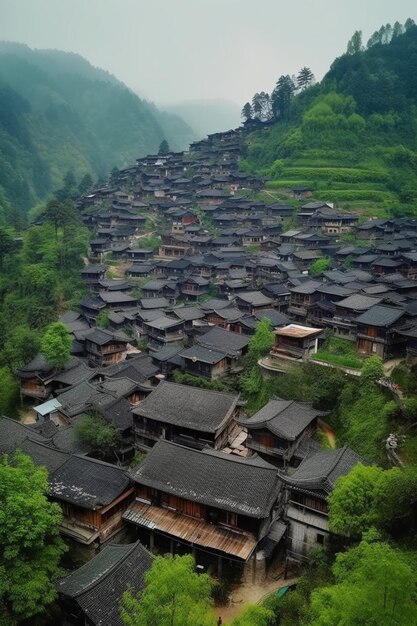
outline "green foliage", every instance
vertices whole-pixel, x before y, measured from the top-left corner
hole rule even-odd
[[[158,150],[158,154],[161,155],[166,155],[170,152],[170,148],[168,142],[165,140],[167,139],[163,139],[160,144]]]
[[[415,214],[417,210],[417,170],[415,165],[417,150],[417,119],[415,113],[417,98],[416,81],[410,79],[416,70],[415,43],[417,28],[410,23],[407,30],[398,24],[393,28],[382,27],[368,50],[363,51],[360,31],[355,33],[349,45],[349,53],[337,58],[322,82],[302,91],[291,98],[284,117],[276,117],[277,122],[271,127],[250,133],[247,139],[245,154],[245,171],[255,171],[260,175],[272,178],[267,188],[288,190],[297,185],[312,186],[318,199],[335,201],[346,208],[358,208],[364,215],[381,216]],[[385,45],[374,45],[383,38]]]
[[[99,414],[87,414],[84,418],[75,428],[75,432],[76,438],[93,452],[103,457],[111,456],[118,442],[119,438],[118,431]]]
[[[138,242],[138,247],[142,249],[154,249],[159,247],[161,243],[161,240],[159,236],[155,235],[150,235],[146,237],[142,237]]]
[[[315,277],[319,276],[324,272],[330,269],[331,267],[331,263],[330,259],[326,258],[320,258],[315,261],[312,264],[309,269],[309,275],[313,277]]]
[[[257,324],[255,333],[250,339],[248,347],[248,354],[252,362],[256,363],[258,359],[268,353],[272,348],[274,344],[275,336],[271,329],[269,318],[262,318]]]
[[[312,596],[313,621],[311,626],[326,626],[346,624],[346,626],[390,626],[394,624],[404,626],[417,622],[417,606],[415,599],[416,573],[409,563],[405,554],[378,539],[374,534],[367,537],[356,547],[337,556],[333,569],[335,584],[316,590]]]
[[[121,607],[121,615],[123,622],[126,626],[148,626],[153,623],[162,626],[215,626],[216,619],[212,610],[212,600],[213,580],[206,574],[196,574],[195,569],[195,564],[192,556],[174,556],[168,555],[163,557],[159,556],[154,559],[151,569],[145,574],[145,589],[138,594],[131,590],[126,591],[123,597]]]
[[[380,357],[376,356],[371,356],[366,359],[362,369],[361,382],[361,386],[371,386],[376,384],[380,378],[382,378],[384,373],[382,361]]]
[[[52,50],[37,51],[20,44],[2,42],[0,49],[0,108],[2,112],[0,124],[0,220],[21,229],[24,224],[26,211],[54,190],[60,189],[59,197],[73,197],[79,191],[83,194],[91,185],[85,175],[101,176],[114,166],[123,167],[130,165],[138,156],[156,152],[164,136],[175,149],[182,149],[195,138],[192,130],[177,116],[160,112],[155,106],[140,99],[113,76],[91,65],[79,55]]]
[[[0,415],[5,415],[9,417],[17,417],[17,412],[16,408],[19,400],[19,384],[13,376],[8,368],[2,367],[0,370]]]
[[[212,380],[204,378],[185,373],[177,369],[173,371],[173,378],[174,382],[186,385],[212,390],[214,391],[229,392],[231,391],[229,386],[222,382],[218,380]]]
[[[378,502],[376,496],[376,488],[384,470],[376,466],[365,466],[359,463],[346,476],[340,477],[337,481],[335,490],[330,495],[328,499],[329,507],[329,526],[332,532],[357,538],[370,528],[378,525],[379,519]]]
[[[97,317],[96,324],[99,327],[105,329],[109,328],[110,323],[109,319],[109,315],[110,311],[106,309],[102,309]]]
[[[46,470],[35,466],[30,458],[18,452],[10,461],[5,455],[0,464],[0,625],[10,626],[23,620],[32,618],[43,611],[56,598],[56,590],[52,578],[58,574],[58,564],[65,547],[59,535],[58,527],[62,514],[58,504],[50,502],[47,497],[48,486]]]
[[[247,605],[239,615],[230,622],[230,626],[269,626],[273,625],[274,615],[273,611],[261,605]]]
[[[70,360],[72,341],[68,327],[60,322],[55,322],[50,324],[46,330],[41,342],[41,351],[47,363],[60,369],[64,367],[66,363]]]
[[[364,361],[357,356],[356,348],[355,344],[347,340],[334,337],[330,337],[322,346],[318,352],[314,355],[314,359],[328,362],[342,367],[360,369],[362,368]]]

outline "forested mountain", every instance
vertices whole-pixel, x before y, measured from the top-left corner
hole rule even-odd
[[[335,60],[325,78],[317,85],[294,85],[290,76],[281,76],[272,95],[257,93],[252,102],[244,106],[248,117],[268,122],[267,127],[250,134],[243,168],[254,169],[272,179],[267,186],[276,189],[302,185],[311,186],[318,198],[335,201],[344,206],[362,209],[365,215],[417,213],[417,28],[411,19],[404,25],[384,26],[372,36],[365,48],[361,40],[361,33],[357,32],[349,43],[347,53]]]
[[[162,139],[166,139],[172,149],[183,149],[196,137],[190,127],[177,116],[160,112],[155,106],[140,99],[122,83],[105,71],[94,67],[79,55],[52,50],[33,50],[22,44],[0,42],[0,219],[19,226],[25,212],[39,200],[61,185],[66,172],[72,169],[79,180],[87,171],[95,177],[106,174],[114,166],[121,167],[129,165],[139,156],[156,152]]]

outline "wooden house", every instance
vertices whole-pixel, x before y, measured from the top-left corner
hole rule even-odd
[[[107,365],[111,365],[124,359],[126,355],[126,351],[129,338],[122,331],[114,332],[96,327],[85,336],[85,351],[90,364],[93,366],[100,367]]]
[[[272,358],[290,358],[298,360],[306,360],[318,351],[318,341],[323,333],[323,329],[303,326],[295,324],[290,324],[274,331],[275,337],[275,344],[270,353]]]
[[[297,465],[299,461],[296,455],[297,450],[304,441],[314,435],[317,428],[317,418],[324,413],[315,409],[309,404],[273,398],[261,409],[249,418],[239,420],[239,424],[248,430],[246,445],[249,449],[260,454],[269,461],[285,466],[293,463]]]
[[[281,471],[280,476],[285,486],[286,494],[285,518],[289,525],[287,554],[290,558],[301,561],[308,561],[308,554],[312,549],[321,548],[328,544],[330,534],[328,522],[328,509],[327,498],[334,488],[338,478],[347,474],[359,462],[364,462],[355,451],[346,446],[340,449],[320,451],[306,458],[290,476]]]
[[[404,337],[396,332],[399,326],[403,325],[405,313],[405,310],[402,308],[378,304],[373,306],[355,319],[357,343],[357,350],[359,354],[368,355],[375,355],[385,359],[405,355],[406,341]]]
[[[55,586],[58,593],[58,600],[62,613],[61,626],[125,626],[120,614],[120,605],[123,594],[129,586],[140,592],[145,584],[144,577],[152,564],[152,556],[138,540],[132,544],[111,544],[105,547],[89,561],[64,577],[55,580]]]
[[[138,406],[133,409],[135,440],[136,445],[139,449],[148,450],[160,439],[171,441],[199,449],[207,445],[218,449],[226,446],[229,442],[229,437],[235,426],[235,421],[239,396],[165,381],[161,381],[148,397],[141,401]]]
[[[49,496],[60,504],[64,516],[59,526],[60,532],[80,543],[88,545],[95,541],[99,543],[103,543],[116,534],[122,528],[122,515],[134,497],[134,489],[129,478],[124,470],[113,465],[84,456],[73,455],[49,476]]]
[[[265,556],[260,549],[262,540],[267,538],[279,515],[279,498],[281,485],[275,468],[256,457],[245,459],[216,451],[199,451],[167,441],[159,441],[147,455],[143,463],[131,475],[136,485],[136,498],[124,515],[124,519],[137,528],[138,536],[152,551],[155,545],[164,552],[175,552],[177,544],[197,557],[197,561],[205,556],[218,563],[218,577],[222,576],[222,568],[229,560],[243,569],[245,563],[251,562],[253,580],[256,576],[256,568],[264,568]],[[285,531],[285,526],[275,544],[281,539]]]

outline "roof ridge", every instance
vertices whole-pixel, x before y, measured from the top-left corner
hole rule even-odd
[[[141,543],[139,539],[135,543],[131,544],[109,544],[106,548],[116,548],[117,550],[126,548],[126,546],[130,545],[130,549],[125,551],[126,552],[122,559],[113,564],[109,569],[91,583],[85,588],[76,594],[72,597],[77,597],[82,595],[88,592],[100,583],[118,566],[125,561],[127,557],[131,554],[136,546]],[[89,565],[93,561],[91,560],[80,567],[76,572],[85,567]],[[102,554],[102,550],[99,554]]]

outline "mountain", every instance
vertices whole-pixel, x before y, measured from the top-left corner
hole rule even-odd
[[[215,100],[194,100],[161,106],[164,111],[177,115],[184,119],[193,129],[200,139],[209,134],[224,131],[237,127],[241,122],[240,108],[236,103],[226,100],[219,99]]]
[[[122,83],[109,73],[93,66],[79,55],[55,50],[33,50],[22,44],[0,42],[0,220],[21,225],[26,211],[38,201],[60,186],[66,173],[72,169],[78,181],[87,171],[95,177],[104,175],[115,166],[122,167],[132,164],[137,157],[156,152],[162,139],[166,138],[172,150],[184,149],[196,136],[189,126],[177,116],[160,111],[152,104],[140,99]]]
[[[248,134],[243,169],[254,170],[271,179],[267,185],[270,189],[287,190],[295,186],[313,187],[317,199],[333,201],[346,208],[359,209],[364,216],[380,216],[417,214],[417,27],[409,24],[404,33],[388,39],[389,43],[370,42],[367,49],[360,48],[352,54],[346,54],[336,59],[322,81],[294,96],[284,116],[279,108],[276,122]]]

